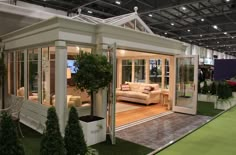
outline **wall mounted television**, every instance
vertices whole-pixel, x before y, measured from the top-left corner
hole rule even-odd
[[[67,68],[70,68],[72,74],[77,72],[76,71],[74,64],[76,60],[67,60]]]

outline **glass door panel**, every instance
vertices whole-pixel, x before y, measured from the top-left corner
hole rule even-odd
[[[177,56],[175,60],[176,70],[175,87],[174,102],[173,111],[184,113],[192,114],[196,114],[197,106],[197,80],[198,60],[198,56]]]

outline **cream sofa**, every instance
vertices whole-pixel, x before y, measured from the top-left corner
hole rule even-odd
[[[126,101],[138,103],[144,104],[148,105],[152,103],[160,103],[160,101],[161,89],[160,89],[158,84],[153,84],[135,83],[126,83],[130,86],[130,90],[128,91],[123,91],[119,88],[117,88],[116,93],[116,97],[117,101]],[[151,86],[155,89],[151,91],[147,94],[143,93],[143,91],[146,86]]]

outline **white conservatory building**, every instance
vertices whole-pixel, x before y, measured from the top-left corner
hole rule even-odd
[[[42,133],[45,125],[47,110],[50,106],[55,106],[58,114],[61,132],[64,133],[68,112],[68,107],[75,106],[78,110],[80,116],[86,115],[90,113],[90,98],[87,93],[76,89],[73,80],[73,64],[75,60],[74,56],[83,51],[91,53],[106,54],[109,52],[113,54],[113,91],[114,95],[113,102],[107,105],[107,90],[101,90],[96,96],[95,111],[96,115],[103,117],[107,123],[104,127],[93,129],[93,131],[110,133],[114,140],[115,133],[115,129],[129,123],[122,119],[122,111],[116,97],[128,103],[133,102],[137,103],[141,106],[153,106],[153,108],[161,108],[163,102],[170,102],[170,107],[174,104],[172,110],[187,113],[195,114],[197,93],[195,86],[197,86],[197,65],[195,65],[192,83],[187,86],[188,93],[191,100],[186,100],[186,105],[180,105],[183,101],[176,96],[182,88],[178,84],[179,72],[178,67],[182,64],[196,64],[197,58],[193,56],[178,56],[184,54],[186,48],[182,42],[162,37],[154,34],[151,30],[138,15],[136,8],[134,13],[127,14],[106,19],[101,19],[81,14],[72,18],[55,17],[32,25],[5,35],[0,37],[2,40],[8,71],[5,86],[7,94],[15,95],[24,98],[24,102],[21,114],[21,122],[34,129]],[[149,96],[142,94],[130,94],[122,98],[123,92],[118,92],[123,83],[130,83],[132,87],[142,87],[155,85],[155,93]],[[171,108],[163,108],[163,112],[169,112]],[[89,145],[93,144],[98,142],[88,142],[89,138],[85,136]],[[102,140],[104,140],[104,134],[102,134]],[[108,125],[110,130],[106,131]]]

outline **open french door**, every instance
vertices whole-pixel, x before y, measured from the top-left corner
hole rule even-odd
[[[192,55],[188,56],[175,56],[175,86],[173,98],[173,111],[183,113],[195,115],[197,111],[197,98],[198,74],[198,56],[195,56]]]
[[[116,72],[117,74],[116,61],[116,43],[113,44],[108,46],[108,60],[112,65],[112,72],[113,76],[112,77],[112,81],[109,86],[108,89],[108,96],[107,113],[107,131],[110,137],[112,145],[113,144],[115,144],[115,114],[116,96],[116,87],[117,77]]]

